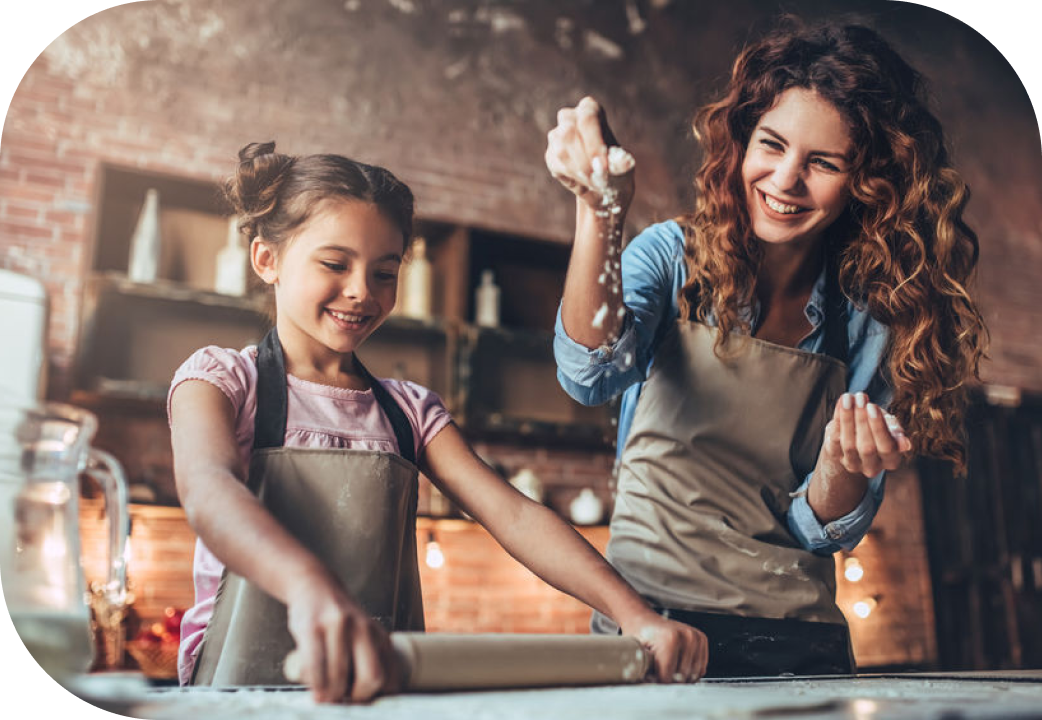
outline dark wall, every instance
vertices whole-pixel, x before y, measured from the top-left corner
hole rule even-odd
[[[1042,296],[1042,211],[1038,124],[1022,85],[1001,55],[972,29],[938,11],[902,2],[791,0],[787,2],[622,0],[499,2],[411,0],[155,0],[111,8],[80,23],[54,42],[30,69],[15,95],[5,123],[0,162],[0,264],[50,279],[56,299],[51,330],[52,356],[59,380],[68,366],[79,327],[79,296],[90,263],[97,165],[106,161],[213,180],[231,170],[235,152],[245,141],[275,138],[287,152],[335,151],[389,166],[416,189],[421,215],[507,232],[568,241],[573,210],[567,195],[547,177],[541,157],[557,108],[592,93],[608,107],[620,139],[638,158],[640,190],[630,229],[683,212],[698,152],[687,125],[694,109],[716,95],[742,42],[766,28],[782,9],[810,18],[844,16],[876,26],[931,80],[936,109],[950,133],[956,161],[975,191],[969,215],[982,240],[980,295],[994,336],[985,374],[989,382],[1042,390],[1042,335],[1031,330]],[[639,32],[626,8],[636,8],[643,27]]]

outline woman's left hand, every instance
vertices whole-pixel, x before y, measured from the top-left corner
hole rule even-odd
[[[706,636],[694,627],[666,619],[650,610],[631,623],[621,623],[622,634],[635,636],[652,655],[653,662],[652,669],[657,680],[664,683],[689,682],[697,681],[705,674],[708,660],[708,642]]]
[[[865,393],[845,393],[837,402],[832,421],[826,426],[823,450],[823,459],[840,465],[850,474],[861,474],[868,478],[874,477],[884,470],[897,470],[902,464],[913,447],[897,420],[877,405],[871,403]]]

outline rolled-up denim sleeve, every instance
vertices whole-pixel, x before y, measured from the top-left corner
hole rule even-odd
[[[800,544],[808,550],[820,554],[830,554],[841,550],[851,550],[859,543],[869,529],[882,502],[886,473],[882,472],[869,480],[866,492],[859,504],[849,513],[824,525],[818,521],[806,498],[812,474],[807,476],[795,493],[788,515],[788,523],[790,531]]]
[[[636,351],[636,335],[631,319],[627,315],[620,337],[613,345],[590,349],[572,340],[564,330],[559,308],[555,328],[554,351],[558,369],[557,376],[562,388],[574,399],[584,405],[590,406],[603,404],[614,397],[634,382],[640,381],[642,376],[635,363]]]
[[[591,349],[579,344],[567,334],[559,307],[555,327],[554,351],[558,369],[558,379],[563,389],[573,398],[584,405],[598,405],[610,400],[632,385],[644,381],[664,315],[676,316],[675,297],[679,282],[678,271],[683,250],[683,235],[676,223],[667,222],[651,226],[635,238],[622,253],[621,264],[623,299],[625,314],[620,334],[613,344]]]

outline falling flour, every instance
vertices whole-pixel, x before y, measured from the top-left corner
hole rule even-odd
[[[598,283],[607,286],[609,295],[618,298],[622,293],[621,270],[621,247],[622,225],[620,221],[622,208],[618,200],[618,189],[610,181],[610,177],[622,175],[632,170],[635,165],[635,161],[632,155],[621,147],[615,146],[608,149],[608,162],[606,168],[599,157],[594,159],[591,178],[593,189],[601,195],[601,207],[595,211],[599,218],[607,220],[604,239],[607,250],[603,271],[598,278]],[[611,310],[608,302],[604,302],[596,312],[591,324],[594,329],[601,329]],[[621,302],[615,316],[620,320],[625,314],[625,307]],[[613,344],[617,338],[612,336],[608,341]]]

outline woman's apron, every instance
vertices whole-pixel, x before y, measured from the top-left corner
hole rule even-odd
[[[379,382],[356,361],[356,367],[366,377],[383,412],[391,422],[401,455],[378,451],[284,447],[287,401],[286,376],[281,345],[273,328],[258,347],[258,375],[255,437],[247,484],[273,516],[336,576],[352,597],[388,630],[424,630],[416,549],[415,520],[417,497],[417,474],[412,430],[404,413]],[[247,580],[225,569],[217,590],[213,615],[208,623],[193,672],[192,684],[220,686],[288,684],[281,668],[286,655],[296,646],[287,627],[287,607]]]
[[[636,589],[666,615],[702,629],[710,641],[708,674],[718,676],[843,673],[853,671],[846,623],[835,602],[835,569],[832,557],[814,554],[801,547],[788,530],[786,518],[792,492],[814,467],[835,402],[846,389],[846,329],[838,287],[826,289],[825,354],[811,353],[745,336],[732,336],[738,352],[731,358],[719,359],[713,351],[717,329],[680,319],[665,334],[639,398],[632,425],[620,459],[616,502],[611,522],[607,558]],[[593,629],[610,633],[615,627],[606,617],[594,615]]]

